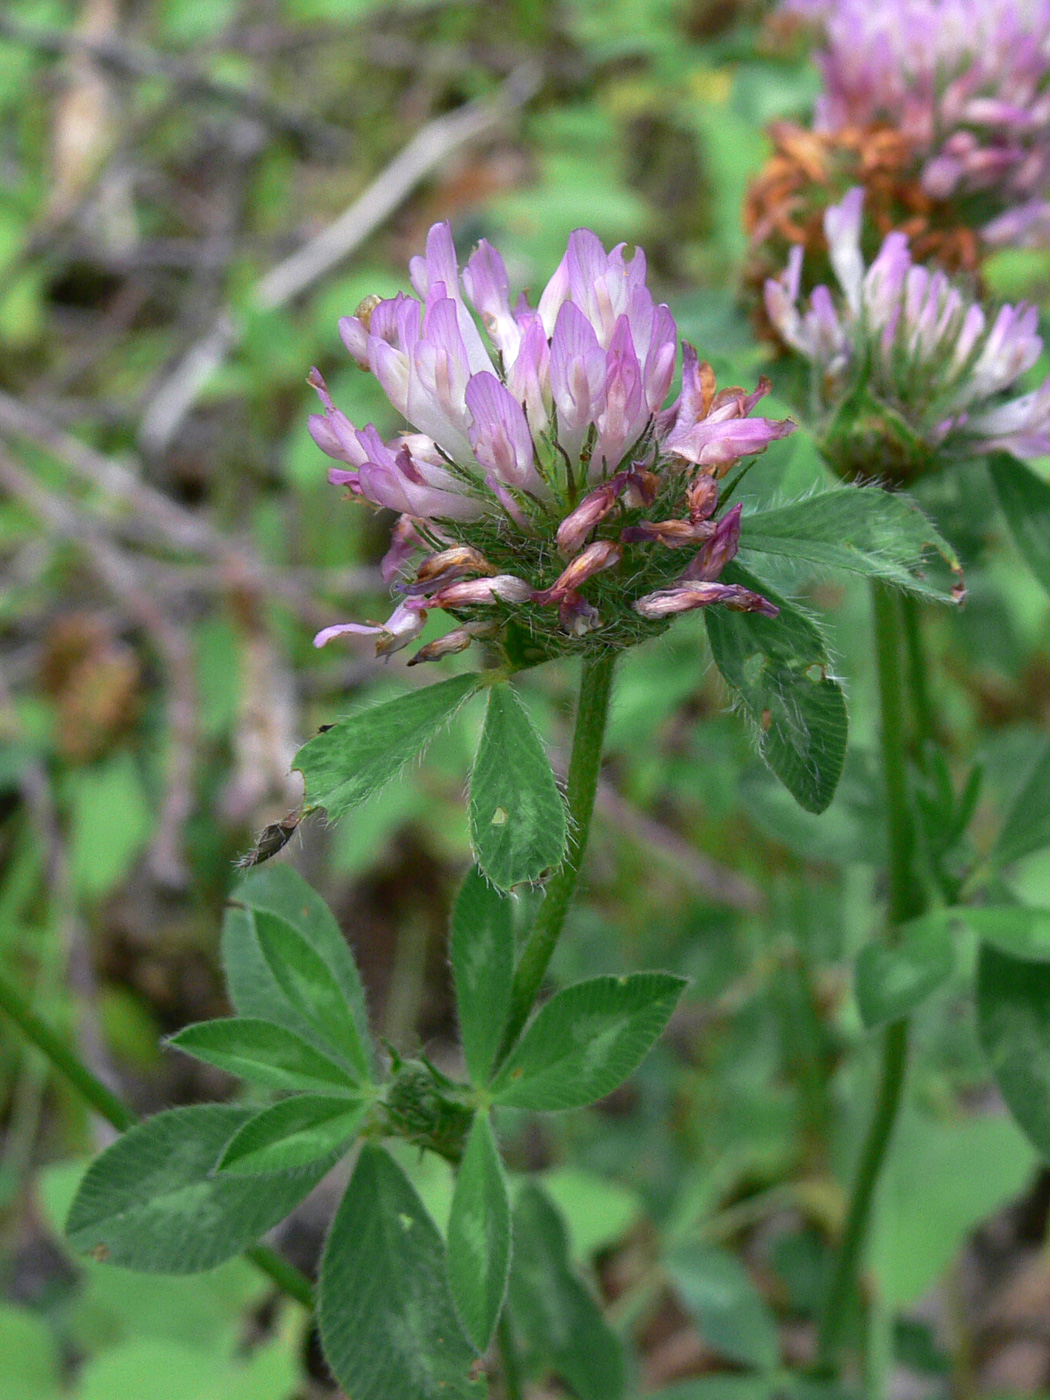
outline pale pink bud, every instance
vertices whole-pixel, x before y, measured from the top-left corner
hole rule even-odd
[[[657,591],[641,598],[634,604],[635,611],[647,619],[656,620],[714,604],[720,604],[735,611],[758,612],[768,617],[777,617],[779,609],[760,595],[739,585],[726,585],[715,582],[696,581]]]
[[[442,657],[459,653],[467,649],[473,641],[482,637],[495,635],[499,630],[498,625],[489,623],[470,623],[452,630],[441,637],[425,645],[408,660],[407,665],[411,666],[436,660]]]
[[[534,595],[537,602],[543,604],[563,598],[569,593],[578,589],[581,584],[598,572],[614,567],[622,560],[623,552],[619,544],[612,541],[601,540],[593,542],[575,557],[550,588]]]
[[[468,606],[491,604],[497,601],[516,602],[528,601],[533,595],[532,589],[524,580],[512,575],[498,575],[494,577],[453,583],[443,588],[430,600],[434,606],[451,609]]]
[[[718,577],[724,567],[737,553],[740,534],[740,521],[742,506],[737,504],[716,522],[710,537],[684,572],[683,579],[703,581],[712,581]]]
[[[429,556],[421,562],[416,575],[416,584],[434,586],[439,583],[452,580],[455,576],[470,573],[493,576],[499,573],[476,548],[464,545],[456,545]]]
[[[626,475],[619,474],[586,495],[572,512],[561,522],[556,535],[558,549],[564,558],[569,558],[579,550],[590,531],[608,515],[613,508],[626,483]]]
[[[712,475],[700,474],[690,484],[687,490],[687,497],[690,519],[695,522],[709,520],[717,506],[719,491],[717,480]]]
[[[655,542],[670,548],[678,548],[697,544],[710,538],[716,527],[709,521],[668,520],[660,522],[642,522],[621,531],[620,538],[624,543]]]

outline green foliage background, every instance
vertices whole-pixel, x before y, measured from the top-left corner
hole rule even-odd
[[[219,928],[237,857],[298,804],[290,756],[320,726],[462,667],[423,676],[372,660],[366,643],[313,650],[312,633],[339,619],[386,616],[378,570],[387,523],[341,501],[305,428],[315,363],[352,419],[395,426],[374,381],[348,364],[335,324],[367,295],[397,290],[430,222],[448,217],[462,249],[483,235],[502,247],[516,285],[541,286],[577,225],[646,247],[656,288],[725,384],[774,376],[777,413],[790,411],[788,378],[756,338],[739,291],[742,193],[766,154],[765,124],[808,112],[818,77],[801,37],[773,27],[761,4],[698,0],[402,0],[6,0],[0,27],[0,964],[143,1112],[231,1096],[234,1080],[158,1049],[160,1036],[226,1011],[218,967]],[[692,980],[669,1035],[612,1101],[537,1125],[524,1109],[505,1116],[517,1232],[565,1275],[561,1308],[580,1307],[563,1253],[580,1264],[632,1356],[629,1390],[691,1400],[772,1395],[779,1362],[804,1343],[824,1251],[838,1218],[873,1066],[870,1016],[853,993],[852,962],[877,925],[881,854],[865,580],[835,582],[764,557],[780,589],[821,604],[852,709],[850,748],[838,797],[820,818],[799,810],[759,761],[713,674],[703,622],[693,618],[621,662],[586,887],[554,963],[555,980],[666,967]],[[296,1305],[272,1304],[246,1264],[188,1280],[143,1279],[66,1255],[58,1227],[98,1128],[4,1022],[0,1029],[0,1397],[4,1400],[284,1400],[326,1392]],[[952,971],[928,1003],[869,1268],[882,1302],[879,1365],[944,1393],[1002,1395],[988,1320],[1003,1282],[1038,1254],[1046,1227],[1044,1170],[991,1091],[966,999],[977,951],[965,932]],[[484,718],[475,701],[437,732],[428,755],[338,826],[308,821],[285,852],[336,910],[363,969],[373,1021],[401,1052],[447,1053],[455,1038],[444,928],[470,852],[462,782]],[[968,607],[929,614],[951,787],[983,765],[973,841],[987,847],[1040,749],[1050,718],[1050,612],[992,510],[989,476],[979,465],[931,488],[924,503],[967,562]],[[351,205],[421,127],[464,102],[489,99],[522,64],[536,64],[537,90],[525,107],[439,165],[351,256],[279,311],[259,307],[257,279]],[[227,311],[240,335],[168,442],[148,431],[173,370]],[[811,439],[801,430],[763,457],[745,482],[750,503],[772,507],[826,481]],[[560,663],[530,674],[522,688],[533,725],[563,757],[574,668]],[[1020,830],[999,881],[998,903],[1050,904],[1050,855]],[[987,270],[992,293],[1047,303],[1050,259],[1029,252],[998,254]],[[452,1187],[443,1163],[405,1151],[402,1160],[441,1229]],[[314,1265],[331,1196],[319,1198],[281,1242],[304,1268]],[[173,544],[164,502],[231,544],[220,550]],[[568,1223],[567,1243],[542,1196],[516,1179],[537,1169]],[[1050,1355],[1026,1386],[1007,1373],[1007,1390],[1035,1394],[1050,1378]],[[547,1298],[514,1304],[542,1337]],[[973,1231],[1027,1192],[1028,1205],[1000,1218],[975,1249]],[[601,1394],[601,1371],[570,1378],[578,1395]]]

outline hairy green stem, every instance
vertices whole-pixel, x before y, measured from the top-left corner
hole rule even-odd
[[[500,1058],[504,1058],[517,1039],[538,996],[576,888],[587,843],[596,795],[616,654],[610,650],[583,662],[573,741],[567,780],[568,835],[565,859],[547,883],[545,896],[515,973],[508,1022]]]
[[[51,1064],[98,1114],[120,1132],[126,1131],[139,1121],[135,1113],[83,1064],[57,1033],[30,1008],[12,984],[0,975],[0,1009],[9,1015],[29,1041],[39,1049]],[[313,1290],[308,1278],[274,1251],[265,1246],[257,1246],[245,1252],[246,1257],[284,1292],[312,1311],[314,1303]]]
[[[923,911],[923,894],[915,875],[915,838],[907,776],[907,742],[902,674],[902,635],[899,599],[884,584],[873,584],[873,612],[881,723],[881,747],[888,842],[888,904],[887,941],[891,946],[898,940],[900,926]],[[834,1256],[820,1323],[817,1364],[827,1372],[835,1367],[846,1323],[857,1291],[857,1276],[863,1257],[877,1184],[887,1156],[902,1099],[908,1056],[908,1022],[903,1019],[888,1025],[883,1035],[879,1081],[873,1114],[861,1152],[851,1190],[843,1233]]]
[[[514,1340],[506,1303],[497,1327],[497,1346],[500,1359],[504,1394],[504,1400],[524,1400],[524,1391],[520,1371],[519,1357]]]
[[[881,725],[880,733],[888,844],[888,941],[896,943],[900,926],[923,912],[924,896],[915,874],[916,837],[907,772],[907,729],[902,671],[902,640],[899,599],[886,585],[877,582],[873,587],[873,608]]]
[[[928,666],[923,644],[919,600],[912,595],[904,595],[899,599],[904,627],[904,639],[908,660],[909,678],[916,724],[917,751],[921,766],[925,766],[925,750],[927,745],[935,742],[937,735],[936,715],[929,687]]]

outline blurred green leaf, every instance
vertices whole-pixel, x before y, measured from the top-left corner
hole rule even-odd
[[[59,1359],[57,1347],[46,1321],[26,1308],[0,1303],[0,1394],[7,1400],[57,1400],[61,1393]]]
[[[998,1086],[1014,1118],[1043,1157],[1050,1159],[1050,964],[1014,958],[989,944],[982,945],[978,963],[977,1000],[979,1036]]]
[[[210,1400],[229,1379],[229,1366],[220,1359],[187,1345],[160,1338],[132,1340],[110,1349],[87,1363],[83,1370],[77,1400]]]
[[[1006,905],[969,907],[945,910],[945,918],[956,918],[974,931],[981,940],[1013,958],[1041,962],[1050,962],[1050,909]]]
[[[69,774],[71,806],[71,839],[70,862],[74,883],[84,896],[97,898],[109,893],[123,882],[148,843],[154,823],[137,765],[129,753],[120,753],[91,768]]]
[[[580,1167],[567,1165],[544,1172],[542,1178],[543,1189],[566,1221],[574,1260],[583,1263],[599,1251],[620,1241],[644,1216],[644,1202],[637,1192],[617,1182]]]
[[[600,1313],[600,1308],[573,1270],[569,1261],[567,1232],[558,1212],[539,1185],[528,1183],[519,1191],[513,1215],[513,1247],[509,1291],[510,1313],[528,1348],[566,1380],[581,1400],[621,1400],[625,1385],[625,1362],[621,1344]]]
[[[1006,1115],[992,1115],[953,1121],[939,1121],[907,1115],[900,1125],[881,1191],[872,1256],[889,1307],[902,1308],[911,1306],[950,1268],[972,1229],[1023,1192],[1036,1166],[1034,1152]]]
[[[866,946],[857,957],[855,973],[855,993],[862,1020],[866,1028],[872,1029],[910,1014],[950,977],[955,965],[950,926],[937,916],[930,919],[918,919],[902,926],[893,945],[874,942]]]
[[[159,1065],[158,1042],[160,1038],[159,1026],[146,1001],[141,995],[124,986],[109,983],[99,988],[98,997],[98,1016],[107,1045],[116,1056],[140,1071],[154,1071]]]
[[[43,268],[33,267],[22,272],[0,287],[0,339],[14,349],[25,349],[43,334],[46,324],[44,298],[46,283]]]
[[[658,1391],[647,1393],[646,1400],[781,1400],[788,1400],[789,1393],[783,1389],[778,1381],[755,1375],[714,1375],[679,1383]]]
[[[197,692],[200,705],[200,721],[203,734],[211,739],[230,733],[236,723],[242,686],[240,637],[234,627],[225,618],[208,618],[201,622],[195,634]]]
[[[714,229],[714,240],[720,252],[723,265],[733,265],[742,259],[747,243],[739,211],[743,206],[749,182],[758,171],[768,151],[767,139],[761,129],[732,109],[729,103],[733,80],[730,72],[697,68],[692,76],[693,99],[688,115],[698,135],[703,166],[713,187],[710,214]]]
[[[1036,759],[1029,774],[1011,803],[995,843],[989,855],[989,860],[996,865],[1003,866],[1050,845],[1050,743]]]
[[[739,778],[739,793],[746,812],[765,833],[805,858],[840,865],[854,864],[881,866],[885,859],[885,832],[882,816],[881,779],[874,754],[851,746],[846,756],[842,776],[831,805],[818,815],[801,808],[765,765],[751,764]]]
[[[352,1178],[331,1226],[322,1262],[318,1316],[325,1356],[339,1384],[357,1400],[465,1400],[485,1394],[484,1382],[469,1379],[474,1353],[459,1327],[447,1281],[445,1249],[439,1233],[405,1175],[383,1148],[366,1143],[362,1148]]]
[[[685,987],[686,979],[664,973],[638,973],[622,977],[604,976],[585,981],[558,992],[533,1017],[492,1083],[491,1091],[495,1102],[507,1106],[551,1111],[583,1106],[610,1094],[635,1069],[665,1027]]]
[[[777,1363],[779,1355],[777,1331],[773,1317],[740,1261],[727,1251],[699,1245],[683,1245],[665,1262],[678,1296],[695,1319],[704,1339],[713,1350],[733,1361],[762,1370],[772,1369]]]
[[[1010,454],[1000,453],[990,459],[989,468],[998,501],[1019,551],[1043,588],[1050,594],[1050,485]]]
[[[565,807],[545,750],[516,692],[508,682],[491,685],[484,728],[473,768],[470,785],[470,814],[472,841],[478,866],[496,886],[507,891],[515,885],[534,882],[559,865],[565,853],[566,831]]]
[[[437,803],[430,801],[428,774],[418,775],[410,771],[398,782],[390,785],[368,800],[362,811],[362,819],[352,822],[343,822],[330,829],[332,868],[344,877],[355,879],[371,866],[381,863],[394,837],[401,829],[426,823],[429,831],[437,819]],[[434,764],[432,752],[427,766]]]
[[[159,1338],[133,1339],[105,1351],[85,1364],[74,1400],[293,1400],[301,1380],[296,1355],[296,1337],[280,1337],[257,1347],[246,1359],[233,1361],[205,1353],[192,1345]]]
[[[158,21],[160,34],[168,41],[178,46],[191,46],[208,40],[216,36],[236,19],[241,0],[162,0]]]

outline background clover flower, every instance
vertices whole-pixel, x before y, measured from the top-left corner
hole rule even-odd
[[[818,56],[825,86],[815,108],[817,132],[892,130],[908,145],[922,190],[933,202],[972,198],[971,219],[989,243],[1016,243],[1020,238],[1045,239],[1050,232],[1050,6],[1047,0],[1006,0],[993,4],[977,0],[830,0],[789,0],[785,9],[821,20],[827,45]]]
[[[865,268],[860,245],[864,192],[857,187],[825,215],[830,258],[842,293],[837,297],[823,284],[803,303],[799,297],[803,248],[794,248],[782,277],[765,283],[767,315],[783,340],[811,363],[814,409],[824,418],[822,450],[845,475],[878,473],[903,478],[928,470],[943,456],[972,456],[1002,449],[1024,459],[1050,452],[1050,376],[1035,391],[1007,399],[1020,377],[1034,365],[1042,350],[1035,307],[1004,305],[990,323],[981,307],[943,273],[913,263],[906,236],[897,231],[887,236],[875,261]]]
[[[595,632],[601,644],[625,645],[655,631],[653,624],[674,613],[715,603],[774,614],[777,609],[752,591],[716,579],[737,548],[739,511],[718,514],[718,481],[741,457],[755,455],[794,428],[791,422],[749,416],[769,387],[717,389],[714,374],[689,345],[683,347],[681,394],[666,407],[677,361],[677,327],[667,305],[656,305],[646,285],[644,253],[625,258],[623,244],[607,253],[594,233],[578,229],[534,309],[523,296],[511,307],[508,275],[499,253],[483,240],[460,273],[449,225],[431,228],[424,257],[413,258],[409,271],[417,295],[373,300],[339,323],[342,337],[355,362],[372,372],[411,429],[385,443],[372,425],[357,429],[332,402],[320,374],[310,375],[326,410],[310,419],[315,442],[341,464],[328,477],[365,501],[400,513],[383,572],[403,596],[386,623],[348,623],[323,630],[316,644],[345,633],[374,633],[379,651],[394,651],[419,637],[429,608],[441,607],[463,621],[461,627],[416,655],[423,660],[461,648],[513,621],[548,656]]]

